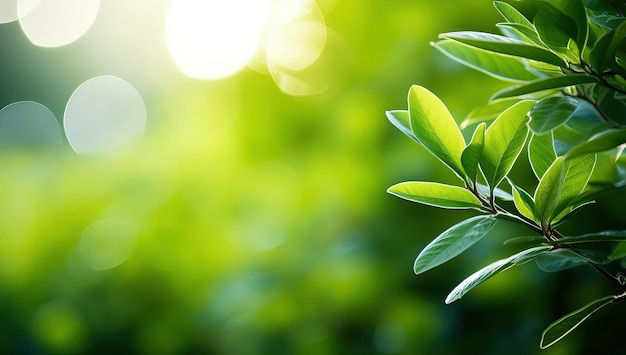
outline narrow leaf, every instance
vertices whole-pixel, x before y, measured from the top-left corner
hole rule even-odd
[[[504,111],[493,123],[487,130],[485,134],[485,145],[480,164],[488,184],[492,190],[500,183],[512,168],[524,145],[528,131],[527,124],[528,118],[527,114],[534,101],[521,101]]]
[[[534,27],[528,27],[520,24],[514,23],[499,23],[495,25],[505,34],[509,37],[514,36],[511,38],[515,38],[538,46],[544,46],[539,37]],[[547,64],[557,68],[559,67],[553,64]]]
[[[542,177],[550,166],[557,158],[554,147],[553,132],[548,132],[547,134],[541,135],[532,135],[528,147],[529,162],[534,173],[538,180]]]
[[[501,1],[494,1],[494,5],[497,10],[503,17],[507,22],[516,23],[532,29],[533,25],[524,15],[519,12],[516,8],[509,4]]]
[[[416,274],[420,274],[444,263],[455,257],[483,238],[496,224],[497,219],[492,216],[475,216],[459,223],[451,227],[436,238],[425,247],[418,256],[414,264],[414,270]]]
[[[394,195],[407,200],[431,206],[449,209],[460,209],[481,208],[481,202],[476,196],[466,189],[461,187],[431,182],[419,182],[405,182],[394,185],[388,189],[388,192]]]
[[[468,277],[464,280],[450,292],[445,301],[447,305],[461,298],[469,291],[473,288],[496,274],[501,272],[517,264],[520,264],[532,259],[551,249],[551,246],[538,246],[523,251],[504,259],[499,260],[484,267]]]
[[[540,100],[529,112],[531,119],[529,126],[532,131],[537,134],[543,134],[556,128],[565,123],[574,113],[578,106],[578,100],[569,96],[557,96],[555,97],[550,97]]]
[[[461,156],[461,162],[465,171],[467,179],[473,184],[476,180],[479,160],[483,150],[484,144],[485,129],[486,125],[485,123],[481,123],[481,124],[477,126],[469,145],[465,148]]]
[[[532,196],[527,192],[525,190],[509,181],[509,184],[513,187],[512,192],[513,192],[514,204],[516,208],[520,213],[520,214],[529,219],[532,220],[534,219],[534,202]]]
[[[616,147],[626,142],[626,128],[620,128],[618,129],[613,129],[604,131],[591,137],[590,139],[583,143],[578,145],[570,150],[566,155],[568,159],[582,155],[605,151]]]
[[[617,297],[615,296],[608,296],[596,300],[573,312],[564,316],[548,326],[542,335],[540,346],[542,349],[546,349],[560,340],[570,333],[590,316],[603,307],[614,302]]]
[[[509,87],[495,93],[490,99],[493,100],[524,95],[545,90],[556,89],[577,85],[592,83],[596,83],[599,81],[596,77],[583,74],[567,74],[565,75],[555,76],[533,80],[526,84]]]
[[[389,121],[397,128],[405,134],[414,140],[418,141],[417,137],[413,133],[410,126],[410,119],[408,110],[394,110],[392,111],[387,111],[386,115]]]
[[[452,32],[440,34],[439,38],[454,40],[464,44],[485,50],[511,56],[526,58],[559,66],[566,66],[566,63],[557,55],[548,50],[534,45],[530,45],[522,41],[516,40],[503,36],[488,33],[468,31]]]
[[[567,236],[559,239],[558,244],[570,244],[590,242],[608,242],[617,241],[621,242],[626,241],[626,230],[619,231],[615,230],[611,230],[605,231],[585,234],[577,236]]]
[[[488,195],[493,194],[496,198],[501,200],[504,201],[511,201],[513,200],[513,196],[511,194],[500,188],[496,188],[492,190],[491,192],[489,187],[485,185],[478,183],[477,182],[476,186],[479,193],[485,196],[490,196]]]
[[[464,176],[461,160],[461,155],[465,147],[465,142],[460,130],[447,108],[440,99],[431,92],[420,86],[415,85],[410,88],[408,98],[411,129],[418,141],[427,149],[454,171],[460,177]]]
[[[526,69],[526,64],[519,58],[503,55],[462,44],[462,43],[450,40],[443,40],[430,44],[435,48],[448,57],[464,65],[484,73],[500,80],[522,82],[535,79],[538,77]]]

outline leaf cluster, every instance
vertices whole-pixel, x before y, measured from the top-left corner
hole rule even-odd
[[[434,155],[460,179],[458,185],[424,181],[403,182],[390,187],[387,192],[410,201],[446,209],[473,209],[480,214],[448,228],[425,247],[415,261],[414,269],[417,275],[446,262],[463,252],[489,233],[500,220],[514,221],[527,227],[536,235],[525,239],[530,246],[508,257],[491,263],[466,278],[446,297],[446,303],[454,302],[488,278],[519,264],[534,260],[543,271],[554,272],[581,265],[588,265],[616,286],[620,292],[596,300],[551,324],[542,335],[541,347],[545,348],[557,342],[600,308],[626,298],[626,286],[623,275],[626,240],[626,231],[604,231],[576,236],[564,236],[557,227],[581,208],[593,203],[593,195],[600,191],[622,187],[626,182],[626,167],[623,152],[626,140],[626,20],[620,7],[608,1],[559,0],[533,2],[537,10],[532,19],[507,2],[495,1],[494,6],[504,20],[496,25],[500,34],[467,31],[444,33],[432,45],[449,58],[491,76],[512,83],[509,87],[493,94],[489,102],[476,108],[458,125],[443,102],[426,88],[416,85],[411,87],[408,94],[408,110],[387,111],[387,116],[391,123]],[[521,154],[526,154],[536,179],[534,190],[528,191],[519,186],[510,173]],[[471,130],[471,139],[466,141],[461,130]],[[597,244],[606,244],[601,248],[593,248]]]

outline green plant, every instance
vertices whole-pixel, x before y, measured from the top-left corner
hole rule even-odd
[[[573,236],[561,234],[557,227],[581,208],[593,203],[594,193],[626,185],[626,159],[623,153],[626,142],[626,39],[626,3],[606,0],[533,1],[533,21],[509,3],[495,1],[494,5],[505,21],[496,25],[504,35],[476,32],[441,33],[439,41],[431,45],[453,60],[492,76],[515,84],[495,93],[488,103],[473,110],[459,126],[441,101],[431,92],[420,86],[412,86],[408,95],[408,110],[387,111],[387,116],[394,125],[433,154],[455,173],[461,181],[458,186],[433,182],[416,181],[399,183],[389,188],[390,193],[410,201],[447,209],[473,209],[481,213],[449,228],[426,246],[415,260],[414,270],[419,274],[448,261],[461,253],[482,238],[502,219],[521,224],[533,231],[536,236],[515,238],[527,242],[529,247],[507,258],[491,263],[465,279],[446,297],[446,304],[458,300],[472,288],[512,266],[534,260],[542,270],[554,272],[580,265],[589,265],[618,288],[614,294],[596,300],[548,325],[541,338],[540,348],[547,348],[564,337],[600,308],[626,299],[626,278],[623,273],[626,259],[626,231],[609,230]],[[527,156],[536,179],[534,191],[524,190],[509,173],[523,151]],[[460,129],[473,129],[473,136],[467,143]]]

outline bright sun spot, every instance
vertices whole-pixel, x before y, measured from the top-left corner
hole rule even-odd
[[[170,7],[166,22],[166,41],[171,56],[178,67],[184,74],[190,77],[200,79],[219,79],[233,74],[247,65],[259,48],[270,13],[271,5],[270,0],[174,0]]]

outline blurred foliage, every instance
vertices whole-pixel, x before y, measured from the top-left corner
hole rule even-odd
[[[333,59],[341,70],[334,88],[314,97],[291,97],[281,92],[269,76],[248,69],[221,81],[202,81],[186,78],[172,65],[164,49],[146,50],[145,46],[162,43],[162,29],[156,25],[134,26],[121,1],[102,2],[97,24],[78,41],[60,48],[43,48],[30,45],[16,22],[0,25],[1,61],[0,107],[23,99],[42,103],[60,119],[71,92],[80,82],[97,75],[118,75],[131,82],[144,97],[148,114],[147,134],[139,146],[122,154],[103,156],[77,156],[66,143],[59,150],[4,150],[0,155],[0,354],[431,354],[535,354],[539,333],[550,321],[606,290],[593,274],[578,274],[573,284],[567,271],[547,282],[531,264],[501,275],[476,289],[462,304],[445,305],[440,300],[457,281],[448,275],[464,275],[482,265],[485,255],[510,252],[492,240],[479,243],[469,254],[419,279],[410,270],[415,256],[440,229],[464,216],[400,201],[384,192],[394,182],[413,179],[446,181],[455,177],[388,123],[383,112],[405,104],[406,91],[414,82],[428,87],[444,100],[458,121],[503,84],[455,64],[428,45],[439,33],[467,29],[492,31],[498,15],[489,0],[469,4],[463,1],[317,1],[327,24],[344,43]],[[611,336],[593,326],[593,318],[578,337],[570,337],[543,354],[585,354]],[[604,197],[612,209],[584,211],[571,228],[590,229],[597,220],[624,230],[620,191]],[[116,245],[98,241],[97,226],[105,221],[129,236]],[[168,1],[154,1],[154,8],[134,10],[135,16],[162,16]],[[604,322],[624,322],[617,312],[602,315]],[[498,225],[503,235],[514,225]]]

